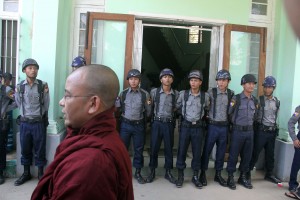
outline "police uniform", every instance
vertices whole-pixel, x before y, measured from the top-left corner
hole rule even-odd
[[[153,102],[153,122],[151,128],[151,151],[149,167],[152,169],[158,168],[158,153],[161,145],[161,141],[164,140],[164,147],[165,163],[164,168],[168,170],[173,169],[173,156],[174,134],[174,129],[175,117],[174,119],[176,101],[178,98],[178,92],[172,89],[171,89],[169,94],[165,93],[161,87],[151,90],[151,98]],[[159,104],[155,99],[159,98]],[[157,95],[157,89],[158,91],[159,97],[155,96]]]
[[[160,88],[155,88],[151,91],[152,105],[152,119],[151,130],[150,155],[150,159],[149,166],[151,171],[146,180],[149,184],[153,181],[155,177],[155,170],[158,165],[158,154],[162,140],[164,140],[164,147],[165,163],[164,168],[166,169],[165,178],[170,182],[174,184],[176,181],[170,170],[173,168],[173,150],[174,138],[175,116],[176,103],[178,96],[178,92],[170,87],[173,82],[174,76],[173,71],[168,68],[164,68],[160,73],[159,78],[162,84]],[[167,91],[164,91],[164,86]]]
[[[232,92],[226,89],[223,93],[218,87],[213,89],[209,89],[208,91],[210,102],[208,132],[206,138],[205,144],[203,150],[201,161],[201,172],[200,179],[203,185],[206,185],[206,177],[203,177],[206,170],[208,169],[209,157],[213,148],[216,143],[217,145],[215,167],[216,172],[215,181],[218,181],[221,185],[225,186],[226,184],[225,180],[221,176],[221,170],[223,170],[224,160],[226,149],[228,133],[229,122],[228,121],[228,112],[229,98],[231,100]],[[214,99],[213,90],[216,90],[216,95],[217,93],[216,99]]]
[[[231,115],[232,129],[229,158],[227,165],[227,171],[229,175],[229,180],[233,179],[233,174],[236,170],[236,166],[238,159],[239,153],[241,157],[240,168],[241,174],[239,179],[239,183],[250,189],[252,188],[250,180],[246,180],[245,174],[249,171],[249,164],[251,159],[253,148],[253,134],[254,136],[253,124],[255,117],[257,104],[254,96],[252,94],[249,99],[243,92],[239,94],[240,98],[238,100],[237,95],[233,96],[232,100],[231,100],[229,109],[228,114]],[[237,101],[239,101],[239,105],[237,107]],[[234,188],[229,187],[232,189],[236,189],[234,184]],[[242,182],[246,181],[246,183]]]
[[[46,128],[43,119],[44,114],[48,111],[49,105],[49,90],[46,82],[41,82],[44,86],[44,90],[43,97],[41,97],[38,91],[38,84],[40,84],[37,79],[36,79],[31,87],[26,80],[21,84],[25,86],[24,94],[20,94],[20,89],[21,85],[19,83],[16,89],[15,100],[20,110],[20,116],[21,114],[20,122],[20,137],[22,154],[21,161],[22,165],[32,165],[32,149],[34,145],[35,159],[35,165],[39,167],[45,166],[47,162],[46,157]],[[40,98],[43,98],[43,106],[40,102]]]
[[[204,110],[208,108],[209,104],[209,97],[207,93],[201,93],[199,90],[199,93],[195,95],[192,94],[190,90],[188,92],[188,98],[185,102],[185,91],[181,91],[177,103],[177,108],[181,109],[181,113],[183,118],[181,124],[177,156],[176,166],[180,173],[186,168],[186,158],[188,147],[191,141],[193,158],[192,157],[191,167],[194,171],[195,182],[193,181],[196,187],[202,187],[202,184],[198,183],[198,173],[201,167],[200,163],[201,159],[201,147],[202,141],[204,137],[204,122],[201,120],[204,115]],[[201,96],[205,94],[205,101],[203,106],[201,103]],[[180,183],[177,187],[181,187]]]
[[[133,164],[134,168],[141,169],[144,165],[144,159],[143,154],[145,138],[145,122],[145,117],[149,117],[151,113],[151,105],[150,96],[148,92],[140,88],[136,90],[132,90],[131,88],[127,88],[126,90],[122,91],[119,97],[120,101],[120,105],[115,105],[118,107],[124,107],[124,111],[122,111],[121,118],[120,135],[127,149],[129,148],[131,137],[133,138],[134,153]],[[124,100],[123,97],[125,91],[126,91],[126,96]],[[145,100],[143,100],[143,92],[145,96]]]
[[[300,167],[300,148],[298,148],[294,147],[295,151],[293,160],[291,168],[290,178],[289,185],[289,190],[292,192],[296,192],[299,185],[299,184],[297,181],[297,177]],[[295,111],[291,118],[289,119],[288,124],[288,128],[289,134],[293,141],[298,140],[296,139],[300,140],[300,131],[299,131],[297,135],[296,136],[295,129],[295,125],[298,123],[297,129],[300,130],[300,105],[299,107],[296,107]]]
[[[6,146],[7,142],[8,126],[9,122],[5,113],[17,107],[15,103],[11,103],[11,102],[14,98],[14,92],[12,88],[8,86],[5,86],[0,83],[0,91],[1,89],[0,101],[1,109],[0,107],[1,112],[0,125],[0,184],[4,183],[4,180],[3,171],[6,167]],[[3,92],[2,90],[3,87]],[[4,94],[2,93],[5,92]]]
[[[260,105],[264,104],[264,106],[260,106],[257,117],[256,121],[255,130],[254,141],[254,145],[252,157],[250,163],[250,170],[254,170],[253,169],[259,157],[260,152],[264,147],[265,151],[265,162],[266,174],[265,179],[275,179],[271,182],[280,182],[280,180],[276,181],[275,176],[274,178],[272,174],[274,167],[274,153],[275,141],[277,134],[277,129],[276,120],[279,108],[277,108],[278,101],[276,97],[272,96],[270,99],[265,96],[260,96]],[[263,99],[264,103],[261,102]]]

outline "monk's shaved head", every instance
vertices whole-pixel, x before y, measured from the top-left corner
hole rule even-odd
[[[119,81],[117,76],[114,71],[110,68],[106,66],[102,65],[98,65],[94,64],[96,65],[89,65],[80,68],[71,73],[69,77],[67,78],[73,78],[77,79],[77,83],[78,87],[83,87],[86,92],[86,94],[93,94],[99,96],[101,100],[104,104],[103,106],[104,110],[111,108],[114,104],[119,92]]]

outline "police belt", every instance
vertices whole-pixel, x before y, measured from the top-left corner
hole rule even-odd
[[[234,125],[232,126],[233,130],[244,131],[253,131],[253,125],[246,126]]]
[[[181,123],[182,128],[183,127],[190,128],[194,128],[205,127],[206,124],[200,119],[200,120],[192,122],[185,120]]]
[[[21,122],[32,123],[36,123],[44,121],[43,120],[43,118],[41,117],[35,117],[31,118],[25,117],[21,117],[20,120]]]
[[[228,126],[229,124],[229,122],[227,121],[218,121],[208,120],[208,123],[212,125],[224,126]]]
[[[159,121],[165,123],[173,123],[174,122],[173,118],[159,117],[155,117],[157,116],[153,117],[154,122],[155,121]]]
[[[144,119],[138,120],[130,120],[124,117],[121,117],[121,121],[129,124],[134,125],[144,124]]]
[[[276,125],[272,126],[267,126],[262,124],[258,124],[258,130],[261,130],[265,132],[272,132],[276,131],[277,127]]]

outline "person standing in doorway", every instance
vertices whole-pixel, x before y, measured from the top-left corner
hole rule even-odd
[[[231,79],[229,71],[222,69],[216,74],[217,87],[213,88],[208,91],[210,102],[208,131],[202,155],[201,162],[201,169],[200,180],[203,186],[207,185],[206,173],[205,173],[208,168],[209,161],[209,157],[214,146],[216,143],[216,153],[215,168],[216,172],[215,174],[214,181],[218,182],[221,186],[227,186],[226,181],[222,178],[221,173],[223,169],[224,162],[224,158],[226,151],[229,124],[228,115],[227,116],[230,101],[233,95],[234,94],[232,90],[228,89],[228,85]]]
[[[153,102],[152,107],[152,116],[153,120],[151,129],[150,160],[149,166],[151,171],[147,178],[147,182],[152,182],[155,177],[155,170],[158,166],[158,154],[161,144],[162,139],[164,142],[165,164],[164,167],[166,170],[165,175],[165,179],[174,184],[176,180],[171,173],[171,169],[173,169],[173,154],[174,136],[175,116],[176,102],[178,97],[178,93],[176,90],[172,89],[172,85],[174,77],[174,73],[171,69],[165,68],[160,73],[159,78],[161,82],[161,87],[153,89],[151,92],[151,98]]]
[[[192,146],[192,152],[193,156],[191,166],[193,170],[193,174],[192,181],[197,188],[202,188],[202,184],[199,180],[199,171],[201,167],[201,150],[202,144],[204,137],[204,132],[205,122],[202,121],[202,117],[204,116],[205,110],[207,110],[209,106],[209,96],[207,93],[200,91],[201,86],[203,79],[202,73],[198,70],[192,70],[188,76],[190,87],[190,89],[188,90],[181,91],[176,105],[178,109],[182,116],[181,128],[180,128],[178,149],[177,156],[176,166],[178,170],[178,179],[175,185],[179,188],[182,187],[184,179],[184,170],[186,167],[186,160],[187,152],[190,142]]]
[[[21,163],[24,167],[24,172],[20,178],[15,181],[15,186],[21,185],[27,181],[31,179],[30,166],[32,163],[32,149],[34,146],[35,164],[38,168],[38,178],[40,179],[43,175],[43,169],[47,162],[46,157],[46,128],[48,124],[48,119],[47,115],[49,107],[49,89],[47,83],[42,81],[37,78],[39,67],[38,63],[32,58],[28,58],[23,62],[22,66],[22,70],[26,75],[26,79],[22,81],[18,84],[16,88],[15,101],[19,108],[20,112],[20,133],[21,155]]]
[[[280,105],[280,101],[273,95],[273,93],[276,87],[276,79],[272,76],[267,76],[264,80],[263,85],[262,83],[264,95],[259,97],[259,102],[260,106],[258,112],[257,118],[255,124],[254,146],[253,151],[252,157],[250,163],[250,169],[253,170],[256,163],[259,157],[260,152],[264,147],[265,151],[265,169],[266,171],[264,179],[277,184],[281,182],[281,181],[273,175],[274,163],[274,156],[275,140],[277,136],[278,132],[278,128],[276,122],[279,110]],[[247,173],[247,179],[250,179],[251,175],[250,171]]]
[[[140,88],[139,85],[141,81],[141,74],[139,70],[135,69],[130,69],[127,75],[127,79],[129,83],[129,87],[121,92],[117,101],[121,103],[116,103],[116,107],[120,108],[121,116],[120,135],[127,149],[129,148],[131,139],[133,137],[134,156],[133,161],[133,165],[136,169],[134,176],[138,183],[143,184],[147,181],[141,176],[141,170],[144,166],[144,157],[143,155],[145,139],[145,131],[147,119],[151,113],[151,102],[149,93],[143,89]]]
[[[258,107],[258,101],[252,94],[254,90],[255,86],[257,82],[255,76],[251,74],[245,74],[241,79],[241,84],[243,87],[243,91],[239,94],[235,95],[231,100],[229,109],[228,113],[232,124],[232,131],[230,147],[229,157],[228,161],[227,166],[228,177],[227,184],[229,188],[235,190],[236,186],[234,180],[234,176],[233,174],[236,170],[236,166],[238,159],[239,153],[241,157],[240,168],[240,176],[237,182],[245,187],[245,188],[252,189],[251,179],[247,179],[246,175],[249,170],[249,166],[252,154],[253,148],[253,139],[254,135],[253,124],[256,115],[256,111]]]
[[[86,62],[85,58],[81,56],[79,56],[75,57],[72,61],[71,68],[72,66],[72,71],[74,71],[79,68],[85,66],[86,66]]]

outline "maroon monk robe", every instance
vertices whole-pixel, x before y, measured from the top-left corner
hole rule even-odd
[[[80,130],[76,130],[68,129],[67,137],[57,148],[53,162],[48,167],[44,175],[33,192],[31,199],[41,199],[46,200],[50,199],[57,200],[61,199],[84,200],[102,199],[107,200],[119,199],[126,200],[130,200],[134,199],[132,181],[132,173],[131,162],[127,151],[116,130],[116,122],[113,113],[113,109],[110,109],[96,116],[85,124]]]

